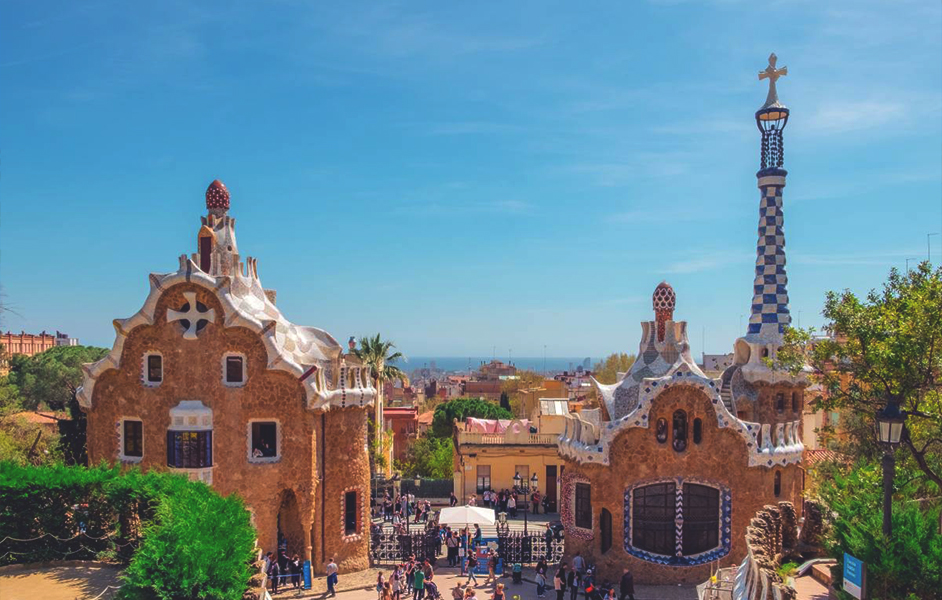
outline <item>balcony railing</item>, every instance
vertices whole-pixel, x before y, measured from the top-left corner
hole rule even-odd
[[[483,433],[458,431],[458,442],[462,445],[535,445],[556,446],[559,434],[519,432],[521,433],[508,432],[502,433]]]

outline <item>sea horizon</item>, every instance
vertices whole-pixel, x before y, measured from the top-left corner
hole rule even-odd
[[[436,368],[446,372],[473,371],[478,369],[482,363],[487,363],[496,358],[492,357],[469,356],[411,356],[405,361],[397,364],[404,370],[410,372],[424,368],[431,368],[433,362]],[[574,370],[588,360],[590,365],[595,364],[595,359],[591,357],[531,357],[512,357],[514,358],[499,357],[495,359],[507,363],[512,364],[520,370],[527,370],[539,372],[558,372],[570,370]]]

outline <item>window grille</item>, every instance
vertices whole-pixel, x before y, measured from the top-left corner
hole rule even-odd
[[[633,497],[632,516],[633,546],[639,549],[658,554],[671,555],[675,554],[675,515],[676,485],[672,481],[636,488]]]
[[[714,549],[719,545],[720,510],[719,489],[702,485],[684,483],[683,488],[683,510],[682,547],[683,555],[688,556]]]
[[[574,514],[576,526],[585,529],[592,529],[591,485],[584,483],[575,483],[575,507]]]
[[[142,457],[143,453],[143,444],[142,421],[136,420],[125,420],[123,426],[123,455],[129,457]]]
[[[169,467],[178,468],[207,468],[212,466],[212,430],[194,431],[180,431],[168,430],[167,435],[167,450],[168,456],[167,463]]]
[[[155,354],[151,354],[147,356],[147,381],[150,383],[160,383],[162,380],[162,356]]]
[[[344,496],[344,535],[347,536],[358,533],[358,513],[357,515],[358,500],[356,491],[347,491]]]

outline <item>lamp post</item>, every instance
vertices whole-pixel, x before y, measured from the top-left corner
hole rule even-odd
[[[888,402],[885,408],[877,413],[876,417],[877,433],[877,438],[884,451],[882,462],[883,472],[884,499],[883,514],[883,535],[888,538],[892,535],[891,509],[893,481],[895,474],[895,450],[899,445],[904,426],[905,415],[899,409],[898,403]]]
[[[523,479],[519,473],[516,473],[513,479],[515,488],[523,495],[523,508],[525,520],[524,529],[524,534],[528,534],[528,513],[530,502],[529,494],[532,489],[536,489],[538,484],[538,477],[535,472],[533,475],[528,481]]]

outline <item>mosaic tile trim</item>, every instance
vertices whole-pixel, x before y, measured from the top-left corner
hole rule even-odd
[[[624,491],[624,548],[627,553],[640,559],[657,564],[676,566],[692,566],[712,562],[728,554],[731,548],[731,490],[720,483],[695,477],[672,477],[641,481]],[[675,554],[671,556],[656,554],[632,546],[633,494],[635,489],[654,484],[672,482],[676,487],[675,516]],[[694,555],[685,556],[682,553],[683,510],[683,483],[703,485],[717,489],[720,495],[719,534],[720,544],[714,549]]]
[[[357,533],[349,535],[341,535],[341,541],[347,543],[359,541],[363,538],[363,524],[368,521],[363,500],[363,493],[361,488],[357,486],[352,486],[343,489],[340,495],[340,531],[345,532],[345,514],[346,508],[345,501],[345,497],[348,492],[356,492],[357,504],[357,522],[356,527]]]
[[[703,377],[683,367],[665,377],[644,379],[639,394],[638,406],[624,417],[607,423],[601,430],[598,440],[593,443],[585,443],[583,437],[572,419],[567,419],[566,428],[559,441],[559,454],[581,463],[610,464],[610,446],[622,431],[632,428],[649,428],[649,411],[655,399],[662,393],[674,386],[680,385],[694,388],[705,394],[709,398],[715,412],[718,428],[733,430],[740,434],[749,451],[748,466],[772,466],[800,463],[804,448],[798,434],[800,422],[796,421],[782,425],[773,442],[769,425],[742,421],[728,411],[720,396],[721,380]]]
[[[591,482],[585,477],[567,471],[562,475],[561,494],[560,519],[565,529],[567,536],[571,536],[586,541],[594,539],[594,529],[587,529],[576,526],[574,517],[575,491],[575,483],[582,483],[591,485]],[[593,511],[593,526],[595,523],[595,516]]]

